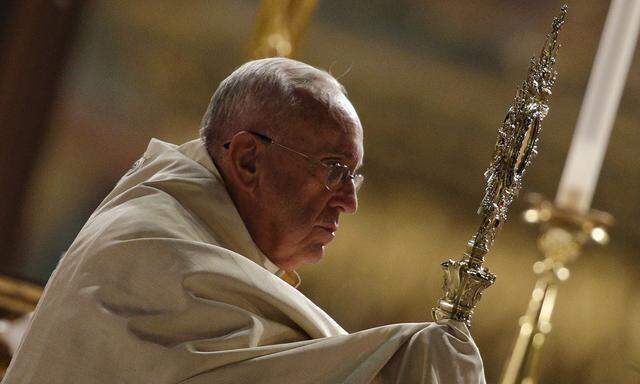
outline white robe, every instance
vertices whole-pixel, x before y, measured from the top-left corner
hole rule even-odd
[[[26,334],[3,380],[4,384],[137,383],[372,383],[485,383],[480,353],[465,326],[458,322],[395,324],[348,334],[334,320],[297,290],[275,275],[273,266],[253,242],[228,194],[221,177],[199,139],[178,146],[152,139],[144,155],[118,183],[89,219],[52,275]]]

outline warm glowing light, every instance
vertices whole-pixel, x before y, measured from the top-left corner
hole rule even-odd
[[[523,213],[523,217],[526,222],[530,223],[534,223],[538,222],[539,218],[539,215],[538,210],[534,209],[528,209]]]
[[[544,295],[544,290],[540,288],[536,288],[533,292],[532,296],[534,300],[535,300],[539,301],[543,299]]]
[[[520,332],[523,335],[529,335],[531,334],[533,330],[533,326],[531,324],[527,323],[522,326]]]
[[[599,227],[596,227],[591,230],[590,235],[593,240],[598,243],[603,244],[608,242],[609,238],[608,234],[607,233],[603,228]]]
[[[547,221],[551,219],[552,213],[550,209],[541,209],[539,212],[539,220],[542,221]]]
[[[556,272],[556,276],[557,276],[559,280],[563,281],[567,280],[570,276],[570,270],[565,267],[560,267]]]
[[[550,333],[552,327],[551,323],[547,322],[542,322],[539,326],[540,332],[546,334]],[[540,335],[541,336],[543,335],[538,334],[536,336]],[[541,339],[544,340],[544,338]]]
[[[539,274],[543,273],[546,269],[546,266],[544,262],[542,261],[538,261],[533,264],[533,269],[534,273]]]

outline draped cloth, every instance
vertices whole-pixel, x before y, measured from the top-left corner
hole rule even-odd
[[[485,383],[483,367],[479,352],[464,324],[456,322],[393,324],[349,334],[328,315],[296,289],[279,277],[277,269],[260,251],[252,240],[227,192],[222,178],[199,139],[178,146],[152,139],[145,154],[121,180],[90,217],[52,274],[26,333],[4,379],[4,384],[135,383],[315,383]]]

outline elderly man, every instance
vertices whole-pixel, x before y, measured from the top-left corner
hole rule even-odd
[[[52,275],[26,335],[8,371],[4,383],[317,383],[484,383],[484,373],[479,353],[465,326],[457,322],[396,324],[349,334],[294,287],[300,282],[295,267],[319,261],[336,233],[341,213],[354,213],[357,208],[357,191],[364,178],[357,172],[363,157],[362,126],[341,85],[327,73],[291,59],[275,58],[246,62],[219,85],[203,120],[200,139],[176,146],[153,139],[144,155],[121,180],[91,216]]]

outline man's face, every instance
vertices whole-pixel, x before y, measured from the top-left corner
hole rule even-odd
[[[332,192],[325,187],[326,167],[316,165],[299,155],[273,144],[266,144],[261,161],[261,173],[256,197],[259,214],[253,233],[254,239],[263,252],[278,266],[286,270],[292,270],[304,263],[318,262],[324,254],[326,245],[334,238],[339,225],[339,216],[343,213],[354,213],[357,209],[357,198],[353,182],[348,180]],[[353,171],[361,167],[363,155],[363,136],[362,129],[354,109],[345,97],[341,96],[338,105],[342,118],[337,119],[326,110],[312,112],[303,120],[299,120],[273,140],[326,164],[340,163],[347,166]]]

